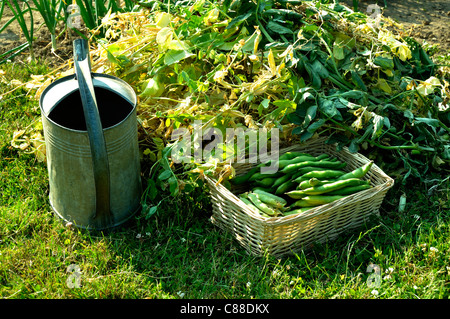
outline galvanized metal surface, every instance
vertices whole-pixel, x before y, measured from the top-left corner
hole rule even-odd
[[[117,78],[107,75],[92,73],[92,83],[95,89],[107,90],[109,101],[126,101],[130,105],[125,105],[123,110],[118,109],[123,114],[115,124],[102,130],[102,137],[106,149],[107,169],[107,196],[99,197],[98,165],[101,161],[94,162],[92,156],[98,150],[93,150],[91,146],[99,148],[88,134],[89,128],[85,130],[75,129],[68,127],[51,118],[51,112],[73,94],[79,90],[79,82],[74,75],[57,80],[44,90],[40,99],[43,127],[46,145],[50,192],[49,197],[50,203],[57,216],[82,228],[100,230],[120,225],[134,215],[140,208],[141,187],[139,154],[137,133],[136,96],[132,88],[125,82]],[[102,112],[112,111],[117,112],[117,106],[102,105]],[[108,203],[98,204],[108,198]],[[104,101],[97,101],[100,105]],[[71,120],[66,118],[65,123]],[[103,211],[99,212],[99,206]]]

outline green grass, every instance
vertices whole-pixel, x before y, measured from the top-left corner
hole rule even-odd
[[[52,213],[48,201],[48,178],[45,163],[38,162],[33,154],[23,154],[10,146],[13,132],[34,123],[40,116],[37,101],[30,101],[22,88],[0,100],[1,121],[0,126],[0,297],[17,299],[24,298],[286,298],[450,298],[450,206],[449,179],[431,188],[447,176],[429,176],[429,183],[412,180],[406,185],[396,184],[389,192],[381,208],[381,215],[359,229],[344,234],[336,241],[318,245],[313,250],[282,258],[250,256],[231,236],[212,225],[209,220],[211,208],[203,189],[198,189],[193,197],[181,197],[161,209],[149,219],[139,214],[125,225],[107,233],[88,232],[65,227]],[[30,74],[44,72],[46,67],[36,63],[31,65],[11,64],[4,67],[8,80],[17,79],[25,82]],[[369,287],[370,275],[366,268],[373,263],[381,268],[380,287]],[[397,210],[399,197],[404,192],[407,196],[406,209],[400,214]],[[81,273],[67,272],[69,265],[76,265]],[[77,283],[76,278],[80,278],[81,288],[70,288],[70,283]],[[3,82],[0,86],[0,94],[11,89]]]

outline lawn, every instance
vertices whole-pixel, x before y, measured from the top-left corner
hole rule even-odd
[[[15,60],[1,66],[0,72],[0,168],[0,297],[7,299],[121,298],[126,299],[298,299],[446,299],[450,297],[450,182],[446,169],[430,169],[425,176],[412,174],[404,180],[405,168],[397,168],[390,171],[397,182],[388,192],[381,206],[379,216],[375,216],[360,228],[346,232],[333,241],[315,245],[312,249],[277,258],[270,255],[254,256],[245,251],[230,234],[219,229],[210,222],[211,205],[206,186],[200,179],[190,192],[181,192],[176,195],[163,193],[158,199],[158,208],[151,216],[146,208],[121,227],[106,232],[84,231],[62,223],[52,212],[48,199],[49,190],[46,161],[39,161],[35,154],[11,145],[16,131],[39,126],[41,116],[38,101],[28,95],[28,91],[24,86],[11,92],[19,80],[23,83],[32,80],[31,75],[46,74],[52,70],[45,62],[38,60],[27,63]],[[142,154],[143,180],[145,190],[155,176],[148,173],[154,163]],[[388,170],[390,161],[403,162],[395,151],[383,164]],[[376,160],[382,163],[384,153],[379,153]],[[406,198],[406,206],[401,205],[401,198]],[[142,151],[150,147],[144,143]]]
[[[381,208],[380,216],[361,228],[343,235],[336,241],[319,245],[312,250],[281,258],[252,256],[240,247],[234,239],[211,224],[209,220],[211,208],[205,189],[199,188],[193,196],[177,198],[176,202],[162,208],[150,220],[139,214],[124,226],[107,233],[94,233],[68,228],[52,214],[48,201],[48,177],[45,163],[38,162],[33,154],[24,154],[11,147],[12,132],[37,122],[40,116],[37,103],[24,97],[26,90],[16,90],[1,106],[1,188],[0,225],[0,295],[4,298],[282,298],[449,298],[450,261],[450,206],[449,178],[442,182],[443,176],[430,176],[427,183],[412,180],[405,185],[397,184],[389,192]],[[39,63],[28,65],[18,63],[9,65],[6,73],[9,80],[18,79],[25,82],[30,74],[42,71]],[[406,194],[407,202],[403,212],[398,212],[399,196]],[[379,287],[376,280],[377,271],[371,264],[379,266]],[[7,90],[7,85],[1,84],[2,93]]]

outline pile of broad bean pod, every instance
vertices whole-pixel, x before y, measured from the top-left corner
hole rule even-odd
[[[373,160],[350,172],[346,172],[342,169],[348,164],[326,154],[315,156],[306,153],[294,152],[289,152],[280,156],[276,163],[266,163],[258,165],[247,172],[232,179],[231,183],[235,185],[249,184],[251,190],[238,196],[242,201],[265,217],[285,216],[304,212],[312,208],[338,200],[357,192],[371,188],[370,181],[362,179],[373,165]],[[261,167],[278,164],[278,171],[271,173],[263,173]]]

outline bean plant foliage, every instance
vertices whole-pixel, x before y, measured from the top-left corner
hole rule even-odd
[[[449,68],[434,62],[428,49],[408,36],[402,26],[383,16],[373,18],[333,1],[276,1],[242,0],[214,2],[199,0],[195,1],[133,1],[142,8],[133,12],[109,12],[100,20],[105,32],[100,36],[93,33],[91,39],[92,70],[120,77],[135,88],[139,99],[138,112],[140,148],[142,152],[143,174],[148,184],[143,197],[145,211],[148,217],[157,211],[158,205],[183,193],[188,193],[203,185],[203,174],[212,174],[224,183],[235,174],[231,163],[211,158],[198,162],[175,164],[170,155],[179,141],[171,137],[175,129],[184,128],[194,131],[195,121],[201,121],[203,130],[215,128],[224,132],[228,128],[279,128],[281,145],[301,143],[317,136],[328,136],[328,142],[367,155],[389,174],[402,182],[412,177],[423,178],[431,170],[448,171],[450,160],[450,101]],[[60,69],[27,84],[37,90],[37,97],[46,85],[56,78],[73,72],[69,61],[64,72]],[[223,144],[224,154],[234,151]]]

